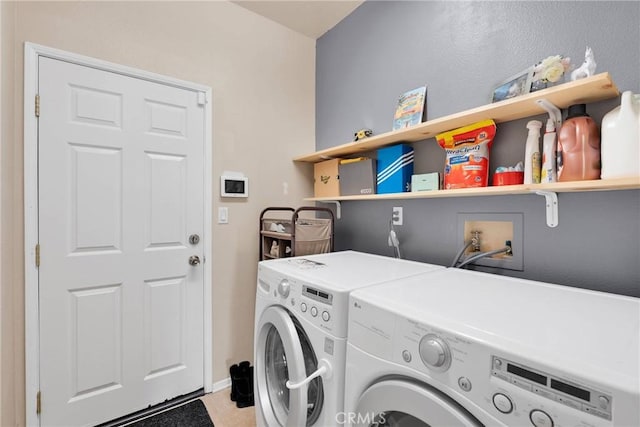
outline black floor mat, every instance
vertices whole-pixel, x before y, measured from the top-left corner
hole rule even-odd
[[[167,411],[158,414],[148,418],[130,424],[126,427],[214,427],[214,426],[202,401],[198,399],[191,402]]]

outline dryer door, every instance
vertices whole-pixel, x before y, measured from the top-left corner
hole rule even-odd
[[[382,426],[404,427],[445,426],[449,427],[468,426],[482,426],[482,423],[456,402],[444,394],[424,384],[417,384],[406,380],[390,379],[375,384],[364,392],[359,401],[355,419],[355,425],[362,426]]]
[[[306,386],[291,390],[286,385],[288,379],[295,383],[305,380],[309,371],[316,369],[317,362],[308,338],[298,323],[292,318],[287,310],[274,305],[264,311],[257,326],[258,330],[256,348],[255,374],[257,393],[257,403],[267,426],[302,426],[312,424],[321,410],[323,397],[322,384],[319,377]]]

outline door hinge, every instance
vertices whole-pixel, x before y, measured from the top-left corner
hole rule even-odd
[[[202,106],[206,104],[207,102],[207,96],[206,92],[198,92],[198,105]]]
[[[36,94],[35,99],[35,116],[38,117],[40,116],[40,98],[39,94]]]
[[[36,413],[39,414],[41,413],[41,392],[39,391],[37,392],[36,401]]]
[[[40,265],[40,246],[38,243],[35,248],[35,259],[36,267],[39,267]]]

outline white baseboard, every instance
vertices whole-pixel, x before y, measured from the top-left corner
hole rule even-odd
[[[224,379],[213,383],[212,388],[212,393],[214,393],[230,387],[231,385],[231,379],[232,378],[228,377]]]

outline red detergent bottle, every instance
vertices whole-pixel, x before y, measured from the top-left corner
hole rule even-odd
[[[558,166],[558,181],[564,182],[568,181],[591,180],[599,179],[601,166],[600,151],[600,136],[598,128],[595,122],[586,112],[586,104],[577,104],[569,107],[567,117],[558,134],[558,149],[560,162]]]

